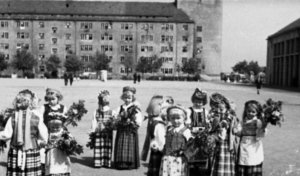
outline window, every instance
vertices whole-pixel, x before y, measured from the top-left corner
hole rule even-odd
[[[41,54],[43,55],[38,55],[38,59],[42,61],[45,59],[45,55]]]
[[[85,55],[81,56],[82,61],[86,62],[90,62],[92,60],[92,56],[88,55]]]
[[[152,29],[153,31],[153,24],[141,24],[141,29],[143,29],[147,31],[147,30]]]
[[[9,33],[7,32],[2,32],[1,34],[1,38],[5,38],[8,39],[9,37]]]
[[[125,62],[125,57],[123,56],[122,55],[120,59],[121,63]]]
[[[161,72],[165,74],[172,74],[173,73],[173,69],[171,68],[161,68]]]
[[[187,62],[187,58],[185,57],[182,58],[182,63],[183,63]]]
[[[17,51],[19,49],[29,49],[29,44],[19,43],[17,43],[17,48],[16,46]]]
[[[58,38],[52,38],[52,44],[58,44]]]
[[[7,60],[8,62],[9,58],[9,54],[5,54],[4,56],[5,60]]]
[[[125,73],[125,68],[121,67],[120,69],[120,73]]]
[[[132,41],[133,39],[133,35],[121,35],[121,40],[124,41]]]
[[[51,50],[51,54],[58,54],[58,48],[52,48]]]
[[[187,26],[186,24],[182,26],[183,31],[184,30],[188,30],[188,24]]]
[[[8,21],[1,21],[0,23],[0,27],[3,28],[9,27],[7,26],[9,25]]]
[[[93,50],[93,46],[91,45],[81,45],[81,51],[92,51]]]
[[[52,33],[56,33],[58,29],[57,27],[52,27]]]
[[[188,42],[188,36],[182,36],[182,40],[186,42]]]
[[[148,52],[149,50],[149,52],[153,51],[153,46],[141,46],[141,52]]]
[[[42,65],[40,67],[39,65],[40,72],[44,72],[45,71],[45,67],[46,66]]]
[[[153,41],[153,35],[141,35],[141,41]]]
[[[173,31],[174,27],[173,28],[173,24],[162,24],[161,29],[167,31]]]
[[[71,44],[67,44],[66,46],[65,44],[65,49],[66,51],[70,51],[72,47],[72,45]]]
[[[85,67],[84,70],[84,72],[90,72],[91,71],[91,67]]]
[[[1,43],[0,46],[1,49],[6,49],[4,50],[9,49],[9,44],[7,43]]]
[[[17,34],[17,38],[20,39],[25,39],[29,38],[29,33],[19,32]]]
[[[112,24],[108,23],[101,23],[101,29],[112,29]]]
[[[173,52],[173,47],[163,46],[161,46],[161,52]]]
[[[65,28],[66,27],[67,28],[71,28],[71,22],[66,22]]]
[[[132,52],[133,50],[133,46],[121,46],[121,51],[124,52]]]
[[[173,58],[171,57],[163,57],[161,58],[164,63],[166,63],[173,62]]]
[[[93,28],[93,24],[91,23],[81,23],[81,29],[92,29]]]
[[[20,29],[28,28],[29,26],[29,22],[24,21],[20,21],[18,22],[17,23],[17,27],[20,27]]]
[[[183,47],[182,48],[182,52],[187,52],[188,48],[185,46]]]
[[[39,44],[39,50],[44,50],[45,47],[44,44]]]
[[[202,32],[202,26],[197,26],[196,30],[198,31],[196,32]]]
[[[113,35],[111,34],[101,34],[101,40],[113,40]]]
[[[81,40],[93,40],[93,35],[91,34],[81,34]]]
[[[133,29],[133,24],[123,23],[121,25],[121,29],[123,29],[128,30]]]
[[[66,35],[66,40],[70,40],[71,39],[71,35],[72,34],[68,33]]]
[[[161,38],[161,42],[166,42],[164,41],[168,42],[172,42],[173,40],[173,36],[166,35],[162,35]]]
[[[101,51],[113,51],[113,46],[111,45],[101,45]]]
[[[111,73],[113,72],[113,68],[111,67],[109,67],[108,72]]]
[[[39,33],[39,39],[44,39],[44,33]]]
[[[45,27],[44,22],[39,22],[39,28],[44,28]]]
[[[197,37],[197,43],[202,43],[202,37]]]

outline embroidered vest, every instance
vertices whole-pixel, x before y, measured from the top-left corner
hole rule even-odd
[[[104,112],[97,110],[96,113],[96,117],[97,123],[102,123],[108,120],[112,115],[112,110],[109,110]]]
[[[255,120],[252,121],[247,123],[243,123],[242,126],[242,135],[245,136],[256,136],[257,124]]]
[[[32,115],[30,121],[30,142],[32,145],[33,149],[39,148],[38,147],[37,140],[39,135],[39,131],[38,126],[40,118],[37,116],[33,114]],[[25,131],[26,117],[25,119],[23,115],[23,121],[22,123],[23,125],[22,130],[23,128],[24,139],[25,141]],[[12,117],[12,128],[15,129],[16,120],[14,114]],[[11,141],[14,141],[14,137],[17,135],[13,134]],[[18,146],[14,146],[13,142],[11,142],[11,146],[15,147],[19,147]]]
[[[202,112],[195,112],[193,108],[191,107],[190,106],[191,114],[190,116],[191,120],[192,124],[191,122],[192,127],[203,127],[205,124],[206,123],[205,118],[205,111],[204,107]]]
[[[48,104],[44,104],[45,110],[43,115],[44,121],[43,119],[44,124],[48,127],[48,120],[49,122],[48,114],[51,112],[56,112],[63,113],[64,109],[64,106],[62,105],[59,106],[61,107],[57,110],[55,110],[51,109],[50,105]]]
[[[186,139],[183,134],[187,127],[185,127],[178,132],[177,133],[172,129],[173,130],[169,130],[170,127],[169,127],[166,134],[165,152],[165,155],[170,155],[171,153],[180,149],[183,149],[184,145],[187,143]]]

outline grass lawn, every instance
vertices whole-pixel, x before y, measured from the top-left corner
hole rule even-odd
[[[300,175],[300,142],[299,138],[300,130],[300,120],[299,116],[300,112],[300,93],[263,87],[260,95],[256,95],[256,90],[254,86],[247,86],[236,84],[209,82],[191,82],[153,81],[143,81],[139,84],[135,84],[131,81],[113,81],[103,82],[95,80],[89,80],[75,81],[72,87],[63,85],[63,80],[56,80],[36,79],[32,80],[22,79],[0,79],[0,110],[10,106],[14,98],[18,92],[24,89],[29,89],[37,93],[38,97],[42,100],[40,105],[44,104],[45,87],[57,88],[61,90],[64,97],[62,103],[68,107],[73,103],[81,99],[85,100],[86,107],[89,113],[84,117],[77,127],[69,129],[74,137],[75,136],[80,143],[85,146],[88,140],[87,134],[90,130],[93,111],[97,108],[97,96],[100,91],[107,89],[111,95],[111,106],[114,110],[123,103],[120,99],[123,86],[134,86],[137,90],[137,99],[142,105],[141,109],[144,115],[146,115],[145,111],[150,100],[154,94],[159,94],[172,96],[176,102],[181,104],[187,108],[191,105],[191,96],[196,87],[206,90],[209,95],[214,92],[220,92],[236,103],[237,113],[240,119],[242,114],[244,103],[248,100],[254,99],[263,103],[269,98],[276,100],[281,100],[284,102],[283,109],[286,119],[281,128],[277,126],[268,126],[269,131],[266,137],[263,141],[265,156],[264,165],[263,163],[264,176],[283,176],[281,175],[295,176]],[[85,147],[83,155],[71,157],[72,165],[72,176],[94,176],[98,175],[121,176],[143,176],[147,171],[147,163],[141,161],[141,167],[136,170],[123,171],[103,168],[99,169],[93,168],[93,151]],[[5,153],[0,155],[0,176],[4,175],[6,171],[7,149]],[[141,151],[146,131],[146,121],[144,121],[139,131],[139,145]],[[209,109],[208,104],[205,108]]]

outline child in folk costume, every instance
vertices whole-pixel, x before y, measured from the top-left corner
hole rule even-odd
[[[209,121],[207,117],[209,111],[204,108],[204,107],[207,103],[207,96],[206,92],[201,90],[197,87],[191,98],[191,100],[193,104],[193,106],[186,110],[187,112],[187,118],[186,125],[189,126],[192,132],[193,136],[197,134],[200,131],[206,129],[204,128],[209,128]],[[189,173],[190,176],[199,175],[200,173],[205,174],[203,173],[207,172],[208,166],[208,158],[203,155],[201,151],[194,157],[194,159],[193,160],[189,160],[188,164],[189,168],[190,168]]]
[[[262,107],[259,102],[254,100],[246,101],[243,116],[241,126],[238,127],[236,132],[241,138],[239,150],[238,163],[238,176],[262,176],[262,166],[264,158],[263,150],[263,146],[261,138],[265,136],[266,130],[264,124],[262,120],[263,114]]]
[[[117,114],[114,110],[111,110],[109,106],[110,98],[109,92],[106,90],[102,91],[101,91],[98,97],[98,108],[94,113],[93,119],[92,122],[92,130],[96,135],[94,153],[94,166],[97,167],[103,167],[101,166],[111,167],[112,148],[113,146],[113,130],[105,127],[104,123],[111,118],[115,118]]]
[[[48,130],[43,122],[42,115],[36,111],[37,101],[34,93],[29,90],[24,90],[19,92],[13,103],[14,113],[9,119],[5,127],[4,131],[0,132],[0,140],[7,140],[11,139],[10,149],[8,153],[7,172],[6,176],[25,175],[31,175],[38,176],[42,175],[39,145],[41,141],[48,141]]]
[[[116,139],[115,140],[114,159],[115,167],[119,169],[136,169],[140,166],[139,155],[138,129],[141,125],[142,121],[142,115],[140,110],[137,104],[135,95],[136,93],[136,89],[132,87],[123,87],[123,93],[121,98],[125,103],[119,107],[117,111],[119,120],[117,127]]]
[[[156,95],[152,97],[152,98],[146,111],[148,114],[148,120],[147,133],[142,153],[142,160],[146,162],[147,158],[148,152],[150,147],[151,151],[147,175],[150,176],[158,176],[160,168],[161,160],[163,156],[163,148],[165,144],[165,136],[166,132],[165,127],[165,122],[166,110],[171,104],[172,106],[174,102],[173,98],[168,96],[166,97],[160,95]]]
[[[45,167],[45,175],[48,176],[70,176],[71,170],[71,164],[70,159],[65,152],[56,147],[52,148],[48,149],[50,150],[46,150]],[[65,117],[66,118],[63,114],[55,112],[51,112],[47,115],[48,117],[47,121],[48,119],[49,138],[48,145],[53,145],[57,144],[58,141],[65,130],[63,127],[63,122]],[[61,114],[59,116],[55,115],[57,114]]]
[[[238,120],[235,115],[235,111],[232,109],[231,104],[227,98],[222,95],[218,93],[213,93],[210,98],[210,102],[211,110],[209,116],[211,122],[212,130],[211,132],[219,138],[217,142],[215,152],[213,158],[211,172],[211,176],[232,176],[236,175],[236,158],[238,147],[237,139],[232,130],[238,125]]]
[[[166,139],[164,149],[164,155],[161,162],[161,166],[159,176],[186,176],[188,172],[187,164],[187,160],[183,154],[183,148],[187,142],[192,136],[191,132],[184,123],[187,117],[186,110],[180,105],[173,105],[167,109],[167,117],[169,121],[173,124],[167,128],[166,135]]]

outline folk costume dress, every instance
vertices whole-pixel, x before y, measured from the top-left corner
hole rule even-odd
[[[44,104],[44,105],[41,111],[43,112],[43,116],[45,125],[47,126],[49,119],[48,115],[50,112],[61,113],[66,113],[67,111],[66,107],[64,105],[58,104],[56,106],[52,107],[48,104]]]
[[[229,125],[228,129],[223,128],[223,131],[219,133],[218,132],[215,134],[219,136],[219,140],[217,142],[214,155],[213,158],[212,165],[211,176],[235,176],[236,174],[236,161],[238,146],[236,142],[237,140],[236,136],[233,133],[233,128],[238,124],[237,119],[234,115],[230,114],[227,110],[227,112],[223,113],[221,119],[226,119]]]
[[[204,109],[206,108],[197,109],[190,107],[191,108],[187,109],[187,115],[188,119],[187,119],[186,123],[190,128],[194,137],[195,133],[199,127],[209,128],[209,121],[207,118],[208,110]],[[190,172],[189,174],[190,176],[199,174],[199,169],[203,172],[207,171],[209,162],[209,159],[206,155],[205,157],[201,151],[197,154],[193,160],[188,161],[188,167],[190,168]]]
[[[148,168],[148,171],[147,176],[159,176],[160,167],[161,163],[161,160],[163,156],[163,150],[165,143],[165,133],[166,135],[165,123],[159,115],[158,117],[156,117],[152,118],[150,125],[148,129],[148,133],[150,137],[150,150],[151,150]],[[157,150],[155,151],[151,148],[155,147]]]
[[[118,126],[117,127],[117,132],[116,136],[115,143],[114,157],[115,167],[119,169],[137,169],[140,165],[139,150],[138,129],[141,125],[142,119],[142,115],[139,108],[133,103],[129,103],[131,104],[125,105],[125,104],[118,108],[117,112],[119,112],[119,117],[121,120]],[[130,125],[127,124],[130,123]]]
[[[70,176],[71,170],[71,164],[70,159],[65,152],[57,148],[52,148],[46,152],[45,165],[45,175],[48,176]],[[58,140],[61,136],[64,130],[62,128],[59,132],[55,133],[50,133],[49,135],[49,139],[48,143],[53,144],[57,143]]]
[[[167,129],[166,136],[166,142],[164,148],[164,155],[162,159],[161,164],[159,175],[160,176],[186,176],[188,173],[187,163],[187,159],[183,156],[182,149],[183,147],[192,136],[190,129],[189,129],[183,124],[180,126],[175,128],[171,126],[170,125]]]
[[[262,176],[262,166],[264,158],[263,147],[263,145],[261,139],[265,134],[265,130],[261,128],[258,128],[258,126],[262,126],[262,122],[255,117],[254,119],[248,120],[243,123],[242,124],[242,128],[241,132],[237,132],[241,135],[240,149],[239,147],[238,171],[238,175],[241,176]]]
[[[12,117],[8,121],[5,127],[4,131],[0,132],[0,140],[7,140],[11,139],[10,149],[8,153],[7,170],[6,176],[16,176],[20,175],[33,176],[42,176],[40,153],[38,144],[38,140],[45,141],[45,143],[48,139],[48,131],[46,127],[43,122],[41,114],[34,110],[26,109],[28,110],[22,110],[16,111]]]
[[[94,153],[94,167],[103,167],[101,166],[111,167],[112,152],[113,146],[113,130],[111,129],[105,129],[105,127],[103,123],[107,121],[108,119],[112,117],[116,117],[116,112],[112,110],[107,106],[104,106],[102,110],[99,109],[94,112],[94,114],[92,122],[92,130],[96,135]]]

